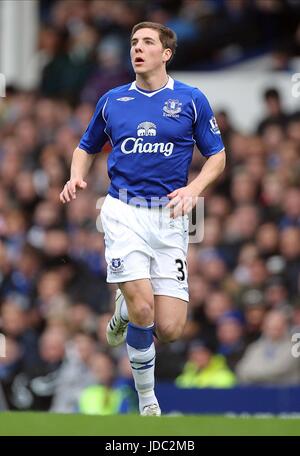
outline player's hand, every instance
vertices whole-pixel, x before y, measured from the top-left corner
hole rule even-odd
[[[188,214],[195,206],[197,202],[199,196],[196,190],[190,185],[175,190],[166,196],[171,200],[166,207],[170,208],[171,214],[171,218],[174,218]]]
[[[70,202],[72,200],[76,199],[76,192],[77,188],[81,189],[85,189],[87,187],[87,183],[83,180],[78,178],[74,178],[66,182],[65,186],[60,194],[60,201],[65,204],[66,202]]]

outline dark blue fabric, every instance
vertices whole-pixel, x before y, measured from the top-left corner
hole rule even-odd
[[[239,386],[227,389],[209,388],[190,389],[188,388],[178,388],[171,383],[156,382],[156,395],[160,405],[161,409],[164,413],[171,413],[173,412],[187,414],[197,414],[201,413],[206,414],[243,413],[270,413],[274,414],[283,413],[300,413],[300,387],[296,386],[286,387],[282,386],[278,387],[274,386]]]
[[[141,362],[131,362],[131,365],[132,369],[137,370],[145,370],[150,368],[153,367],[155,358],[155,355],[153,358],[147,361]],[[137,364],[141,365],[141,367],[135,367],[133,366]],[[152,362],[153,362],[153,364],[149,364]]]
[[[137,326],[132,323],[128,324],[127,338],[126,340],[128,345],[138,350],[145,349],[149,348],[153,341],[153,326],[149,328],[141,327]]]

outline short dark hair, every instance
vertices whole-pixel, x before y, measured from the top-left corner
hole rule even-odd
[[[273,87],[269,87],[271,88],[267,88],[264,93],[264,99],[267,100],[271,98],[274,98],[278,100],[280,99],[280,94],[277,88]]]
[[[171,49],[172,53],[172,57],[168,60],[167,65],[172,60],[175,54],[177,45],[177,37],[175,32],[171,29],[159,23],[144,21],[146,22],[141,22],[137,24],[132,28],[131,35],[131,39],[136,32],[141,29],[147,28],[152,29],[158,31],[160,40],[164,49]]]

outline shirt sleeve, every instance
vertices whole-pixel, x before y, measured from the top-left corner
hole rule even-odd
[[[89,124],[79,143],[78,147],[84,150],[90,154],[94,154],[100,152],[102,148],[109,138],[106,132],[105,133],[106,123],[105,110],[107,105],[108,97],[108,93],[107,93],[101,97],[97,103],[95,111]]]
[[[193,101],[195,113],[194,133],[194,137],[197,146],[203,156],[208,157],[217,153],[224,149],[224,145],[222,141],[221,134],[211,107],[205,95],[199,89],[194,89],[193,96]]]

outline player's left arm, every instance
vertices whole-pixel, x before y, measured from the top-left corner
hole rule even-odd
[[[211,156],[207,159],[201,170],[199,174],[187,187],[192,195],[199,196],[203,193],[206,188],[212,183],[221,175],[225,168],[226,162],[226,158],[225,149],[224,149],[218,153]]]
[[[168,205],[171,209],[171,217],[175,217],[186,214],[196,205],[197,199],[210,184],[216,180],[223,171],[225,167],[226,161],[225,149],[222,141],[221,134],[212,110],[208,101],[204,94],[197,89],[194,89],[192,102],[195,113],[195,117],[193,133],[196,143],[200,151],[207,159],[199,174],[189,185],[175,190],[167,196],[171,199]]]
[[[206,161],[199,174],[190,184],[185,187],[177,189],[167,196],[172,199],[167,206],[167,207],[171,208],[171,216],[175,218],[180,215],[188,214],[196,204],[198,198],[210,184],[214,182],[222,173],[225,167],[226,159],[225,148],[222,151],[209,157]]]

